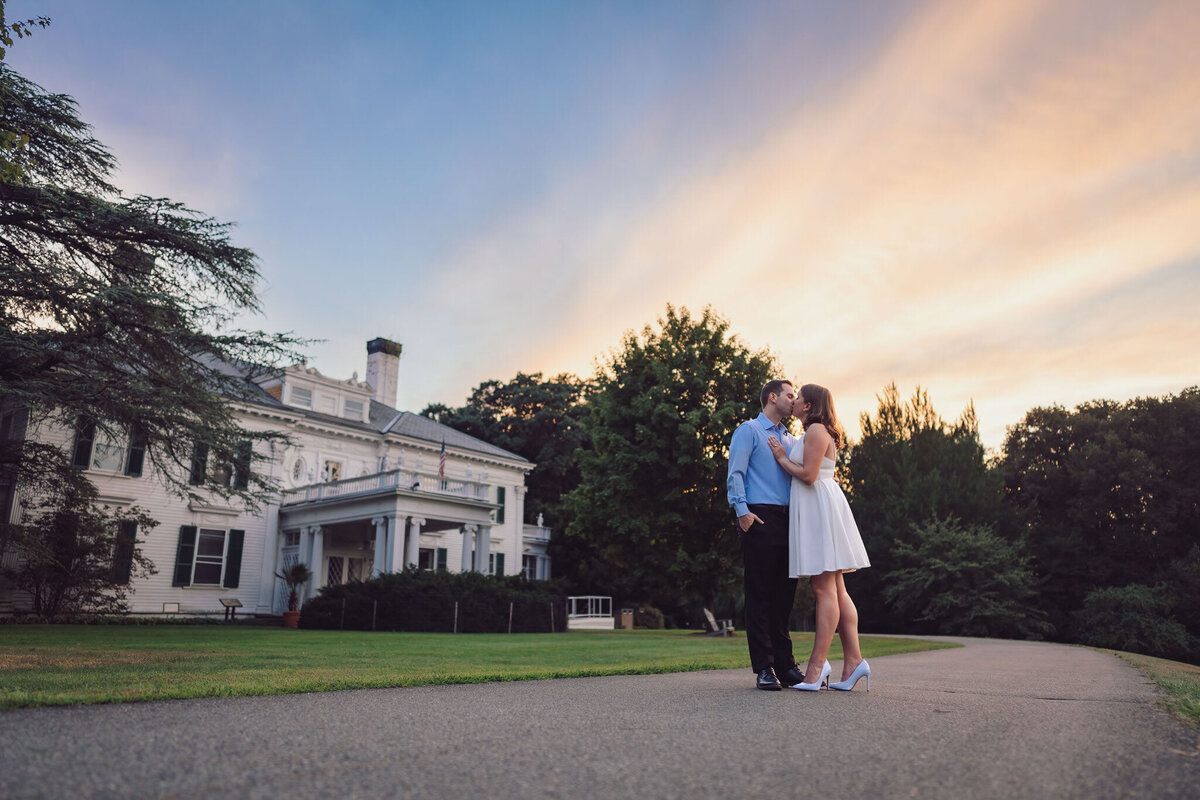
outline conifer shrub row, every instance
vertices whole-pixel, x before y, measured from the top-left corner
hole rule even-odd
[[[566,599],[553,584],[527,581],[523,576],[493,577],[474,572],[458,573],[427,571],[412,568],[400,573],[386,573],[376,578],[323,588],[319,595],[303,604],[299,623],[301,628],[425,632],[508,633],[511,605],[511,631],[515,633],[566,631]]]

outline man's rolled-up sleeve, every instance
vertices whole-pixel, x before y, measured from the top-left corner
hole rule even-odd
[[[753,432],[744,424],[736,429],[730,444],[727,489],[728,502],[739,517],[748,513],[745,485],[750,455],[753,448]]]

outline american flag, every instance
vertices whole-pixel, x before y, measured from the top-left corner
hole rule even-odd
[[[439,457],[438,472],[438,477],[444,477],[446,461],[446,451],[445,442],[443,438]]]

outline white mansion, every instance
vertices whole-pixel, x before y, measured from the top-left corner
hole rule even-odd
[[[256,513],[233,501],[185,502],[170,494],[148,469],[144,475],[136,445],[33,421],[25,435],[66,447],[96,486],[102,502],[113,507],[140,505],[160,524],[137,539],[159,572],[133,583],[129,597],[133,613],[219,613],[222,599],[237,598],[250,613],[276,613],[285,609],[286,591],[274,573],[298,561],[308,564],[315,576],[304,589],[309,596],[322,587],[408,568],[511,574],[522,572],[530,579],[549,579],[548,528],[524,524],[525,478],[535,465],[524,458],[413,413],[395,410],[400,344],[383,339],[368,341],[366,381],[332,379],[301,363],[255,381],[254,400],[233,405],[241,425],[248,430],[274,430],[288,433],[291,446],[274,445],[257,464],[279,483],[280,493]],[[0,583],[0,608],[19,610],[29,606],[28,599]],[[11,522],[19,517],[18,503],[8,503]],[[201,485],[206,478],[203,466],[193,482]]]

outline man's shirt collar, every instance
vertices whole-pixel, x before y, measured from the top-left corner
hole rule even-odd
[[[769,417],[761,411],[756,421],[765,429],[768,430],[787,430],[783,426],[782,421],[778,424],[772,423]]]

